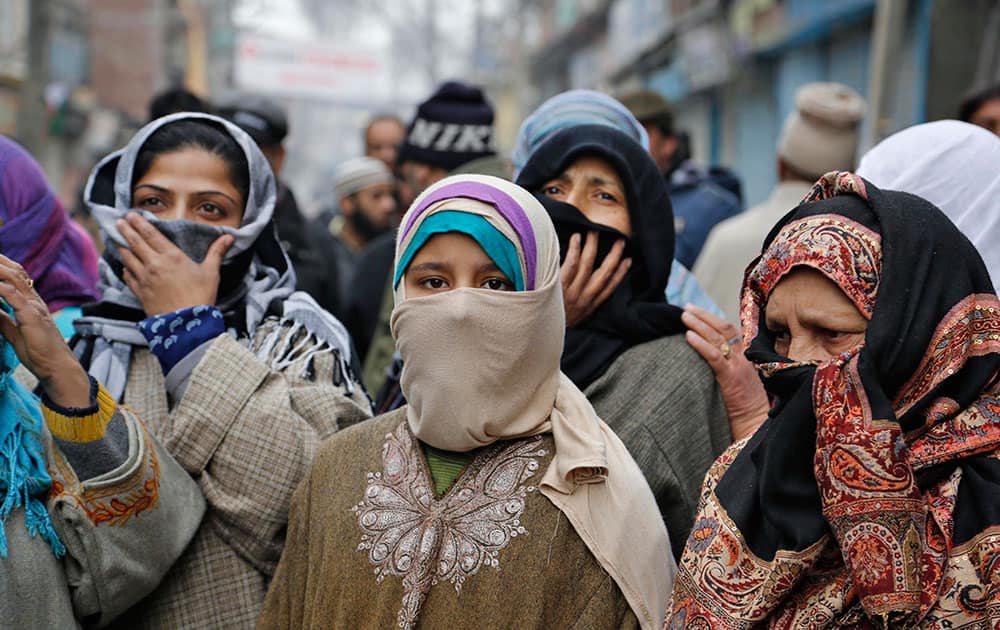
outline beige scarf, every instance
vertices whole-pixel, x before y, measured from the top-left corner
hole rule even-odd
[[[556,231],[540,203],[524,190],[504,180],[486,176],[464,175],[445,179],[421,194],[404,217],[397,244],[396,264],[425,218],[444,210],[469,212],[485,217],[516,246],[524,272],[534,272],[524,292],[504,292],[461,288],[427,297],[405,299],[405,279],[398,284],[391,324],[404,364],[401,385],[408,402],[407,418],[412,431],[421,441],[440,449],[464,452],[498,441],[552,432],[556,452],[539,486],[542,493],[563,512],[598,561],[617,583],[644,628],[661,628],[676,568],[666,530],[652,493],[636,463],[613,431],[597,415],[587,398],[559,369],[565,328]]]

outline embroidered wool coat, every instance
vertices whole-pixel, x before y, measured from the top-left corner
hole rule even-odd
[[[213,341],[193,372],[181,399],[170,407],[161,367],[151,352],[141,347],[133,351],[124,403],[140,412],[151,429],[200,487],[209,508],[190,546],[157,589],[118,622],[118,628],[253,628],[284,543],[288,511],[293,491],[308,470],[319,442],[340,428],[368,417],[369,402],[360,386],[349,395],[344,386],[333,383],[334,358],[330,353],[317,357],[308,367],[298,360],[279,372],[270,369],[251,349],[224,334]],[[274,330],[275,320],[267,320],[256,330],[254,348]]]
[[[638,621],[615,582],[595,559],[561,511],[536,488],[554,453],[551,435],[499,442],[475,451],[475,457],[445,493],[437,498],[420,445],[408,427],[405,407],[337,434],[322,446],[311,473],[296,492],[290,517],[287,545],[266,600],[259,628],[602,628],[639,628]]]

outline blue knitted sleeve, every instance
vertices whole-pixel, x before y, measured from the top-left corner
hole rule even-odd
[[[215,306],[201,305],[164,314],[156,315],[146,318],[139,323],[139,328],[146,339],[150,350],[158,359],[165,375],[185,357],[198,347],[224,333],[226,329],[221,311]]]

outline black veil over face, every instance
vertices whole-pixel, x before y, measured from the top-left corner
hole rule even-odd
[[[632,346],[685,331],[680,319],[682,309],[666,303],[665,293],[672,263],[675,237],[672,211],[665,182],[652,159],[640,145],[622,132],[605,125],[583,125],[559,130],[529,157],[516,182],[538,196],[552,219],[559,237],[562,259],[571,236],[596,231],[599,238],[599,252],[594,265],[599,265],[617,240],[624,239],[627,243],[625,257],[632,257],[632,265],[624,280],[610,297],[587,320],[567,330],[562,369],[580,388],[585,388],[605,372],[618,356]],[[618,174],[623,184],[633,235],[630,239],[616,229],[590,222],[575,206],[549,199],[540,193],[544,184],[557,177],[582,156],[594,156],[606,161]]]

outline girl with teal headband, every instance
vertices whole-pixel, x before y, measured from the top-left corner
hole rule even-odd
[[[403,218],[397,241],[394,305],[390,325],[403,365],[401,384],[407,406],[335,434],[321,446],[312,469],[293,498],[284,553],[271,584],[258,628],[315,627],[607,628],[660,630],[674,570],[669,539],[650,488],[626,448],[560,367],[565,327],[557,232],[537,198],[508,182],[487,176],[463,175],[441,180],[417,199]]]
[[[397,290],[403,277],[415,256],[431,238],[439,234],[455,233],[471,237],[505,276],[512,290],[525,291],[524,277],[518,257],[517,249],[513,242],[485,217],[474,213],[455,210],[446,210],[434,214],[419,224],[410,242],[402,255],[393,278],[393,288]],[[401,361],[397,358],[390,369],[390,374],[377,396],[377,412],[381,413],[395,409],[405,404],[399,381],[401,374]],[[428,452],[429,460],[433,462],[433,454]]]
[[[493,262],[505,278],[486,277],[486,288],[496,288],[503,290],[524,291],[525,285],[517,250],[511,241],[483,216],[457,210],[445,210],[432,215],[420,224],[403,254],[393,279],[394,286],[397,290],[414,257],[437,235],[458,234],[470,237]],[[440,495],[451,486],[471,457],[469,453],[452,452],[434,448],[426,444],[421,445],[433,480],[436,492]],[[418,280],[431,292],[443,286],[428,286],[445,279],[433,276]],[[399,390],[396,407],[400,406],[404,401]],[[431,273],[440,273],[432,268]]]

